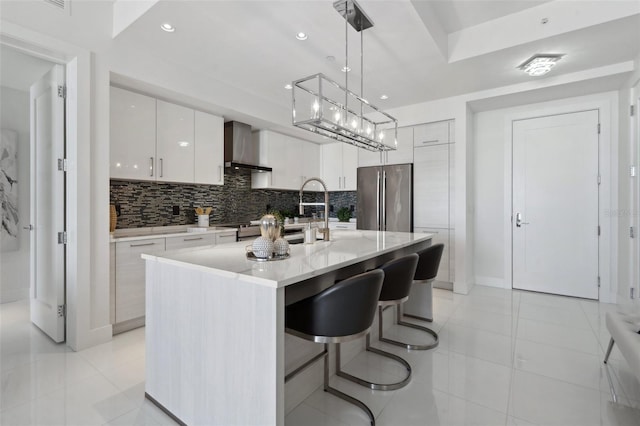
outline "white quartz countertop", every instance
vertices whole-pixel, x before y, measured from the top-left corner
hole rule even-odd
[[[194,232],[193,235],[225,233],[232,231],[237,231],[237,228],[225,227],[220,227],[214,226],[202,229],[194,225],[182,225],[178,226],[167,226],[140,228],[134,228],[118,230],[110,234],[110,242],[132,241],[159,238],[189,235],[188,228],[198,228],[197,232]]]
[[[331,242],[319,241],[314,244],[290,245],[290,257],[284,260],[264,262],[251,261],[246,258],[246,247],[250,241],[239,242],[210,247],[171,251],[157,255],[143,254],[142,257],[147,260],[193,268],[226,277],[276,288],[282,287],[353,264],[411,245],[416,242],[430,239],[433,234],[423,233],[387,232],[356,230],[334,232],[331,235]]]

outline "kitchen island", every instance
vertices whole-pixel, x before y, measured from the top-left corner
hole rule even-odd
[[[146,396],[180,422],[186,424],[231,425],[284,425],[285,356],[284,309],[285,305],[317,293],[330,286],[336,281],[376,267],[393,258],[418,251],[431,245],[431,234],[366,231],[337,231],[332,234],[332,240],[308,245],[292,245],[290,258],[278,261],[256,262],[247,259],[245,253],[246,241],[203,249],[169,252],[158,255],[142,255],[146,262]]]

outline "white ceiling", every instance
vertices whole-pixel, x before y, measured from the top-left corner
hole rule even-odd
[[[474,0],[435,0],[431,2],[433,11],[446,33],[451,33],[489,21],[534,7],[552,0],[504,0],[500,1]]]
[[[183,78],[201,90],[184,93],[183,103],[192,103],[195,97],[212,106],[208,110],[223,113],[227,119],[245,119],[241,113],[251,114],[256,124],[265,120],[277,126],[290,128],[291,92],[282,88],[287,82],[320,72],[344,84],[345,75],[339,71],[344,62],[345,22],[334,9],[331,0],[180,0],[158,1],[113,39],[115,6],[136,3],[122,0],[71,1],[71,14],[59,12],[41,0],[1,0],[0,11],[4,19],[96,52],[122,49],[135,67],[114,66],[112,77],[124,72],[118,84],[136,87],[135,81],[155,80],[151,66],[169,67],[172,80],[157,88],[159,95],[171,97],[171,92],[183,93],[176,79]],[[364,32],[364,96],[381,108],[387,109],[474,92],[489,91],[507,86],[537,84],[567,75],[567,93],[575,93],[576,84],[569,87],[573,75],[581,75],[600,67],[625,68],[617,66],[640,56],[640,0],[491,0],[357,0],[376,25]],[[547,76],[532,78],[516,68],[534,53],[562,53],[567,54]],[[358,35],[349,27],[349,87],[359,92],[361,73],[359,62],[360,42]],[[613,90],[624,80],[619,75],[614,78],[601,78],[580,86],[594,90]],[[173,34],[163,32],[159,27],[162,22],[170,22],[177,28]],[[298,31],[309,33],[309,40],[302,42],[294,39]],[[565,96],[560,85],[544,96]],[[139,90],[154,93],[153,85],[142,85]],[[390,96],[385,102],[378,98],[382,93]],[[232,104],[234,108],[227,113],[223,108]],[[128,69],[136,71],[134,75],[126,75]],[[518,101],[510,97],[510,104]],[[497,105],[494,100],[486,104]]]
[[[321,72],[342,83],[345,75],[339,71],[345,59],[345,22],[333,8],[331,1],[293,1],[213,1],[197,2],[161,1],[119,35],[120,41],[169,60],[177,66],[196,69],[232,86],[241,87],[260,97],[273,100],[283,105],[290,104],[290,93],[282,89],[286,82]],[[572,31],[452,62],[442,55],[421,17],[411,1],[363,1],[359,2],[376,25],[364,32],[364,95],[381,108],[390,108],[530,81],[529,77],[516,67],[535,53],[566,53],[551,76],[632,60],[640,53],[640,14]],[[436,15],[441,16],[443,28],[449,31],[483,23],[534,7],[544,7],[547,1],[446,1],[429,2]],[[357,33],[349,27],[349,86],[359,92],[361,72],[359,63],[360,41]],[[172,34],[161,32],[159,24],[168,21],[177,28]],[[298,31],[307,32],[309,39],[303,42],[294,39]],[[496,33],[491,37],[508,39],[509,33]],[[383,94],[390,96],[386,102],[378,98]],[[577,14],[582,2],[574,2]],[[334,62],[327,61],[327,56],[336,57]]]

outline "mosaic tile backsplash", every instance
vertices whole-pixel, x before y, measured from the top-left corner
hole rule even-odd
[[[242,222],[258,219],[269,209],[283,210],[297,213],[299,191],[251,189],[251,172],[246,170],[225,169],[224,186],[110,180],[110,204],[115,204],[118,215],[116,229],[193,224],[197,223],[194,207],[213,207],[210,217],[210,224]],[[356,202],[357,198],[355,190],[342,192],[330,192],[330,204],[333,208],[329,217],[335,217],[337,209],[344,207],[353,208],[352,217],[356,217]],[[307,192],[303,195],[305,202],[323,201],[324,194]],[[310,217],[314,209],[306,208],[306,215]]]

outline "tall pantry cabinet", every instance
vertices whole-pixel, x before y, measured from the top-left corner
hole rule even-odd
[[[444,243],[444,249],[438,273],[434,287],[452,289],[452,283],[454,279],[454,195],[454,158],[455,150],[454,119],[415,126],[413,138],[414,144],[414,232],[434,233],[433,244]]]

